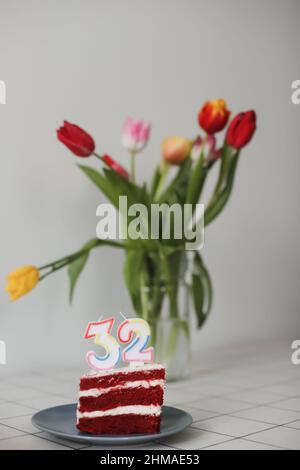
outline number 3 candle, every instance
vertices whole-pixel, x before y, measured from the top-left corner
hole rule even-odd
[[[94,369],[99,371],[113,368],[119,363],[121,356],[121,349],[118,343],[114,337],[110,333],[114,322],[114,318],[110,318],[103,321],[93,322],[89,322],[84,336],[85,339],[95,338],[95,343],[101,346],[105,349],[106,353],[104,356],[100,356],[93,351],[89,351],[86,356],[86,360],[90,367]]]

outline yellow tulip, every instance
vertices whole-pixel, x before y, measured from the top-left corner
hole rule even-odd
[[[15,300],[24,295],[30,291],[35,287],[39,280],[39,271],[36,267],[31,265],[27,265],[16,270],[8,275],[7,278],[8,283],[5,289],[10,295],[10,300]]]
[[[192,145],[192,141],[189,140],[183,137],[177,136],[173,136],[175,137],[170,137],[165,139],[162,143],[161,149],[162,151],[162,156],[166,162],[175,165],[180,165],[190,153]]]

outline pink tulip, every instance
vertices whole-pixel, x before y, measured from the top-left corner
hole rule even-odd
[[[205,163],[210,163],[214,161],[221,156],[221,149],[216,149],[216,139],[214,135],[210,135],[203,139],[201,136],[198,136],[194,142],[191,153],[191,157],[193,161],[198,160],[202,151],[204,152]]]
[[[129,117],[128,117],[125,122],[123,129],[122,138],[122,144],[125,148],[127,150],[132,153],[137,153],[144,149],[148,141],[150,134],[151,128],[151,124],[145,122],[141,120],[135,121]]]

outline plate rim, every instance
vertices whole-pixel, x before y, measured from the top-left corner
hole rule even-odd
[[[174,427],[166,431],[157,433],[146,434],[113,435],[114,434],[100,435],[95,435],[87,433],[81,433],[76,436],[42,426],[36,423],[36,418],[40,413],[58,408],[63,408],[72,406],[76,407],[78,403],[69,403],[46,408],[38,411],[31,418],[31,423],[38,429],[42,431],[67,440],[84,443],[88,445],[101,445],[108,443],[111,445],[126,444],[131,442],[136,444],[136,438],[140,443],[153,441],[162,438],[168,437],[182,431],[192,424],[193,420],[192,416],[186,411],[176,407],[163,404],[162,409],[175,410],[184,414],[187,420],[184,426]],[[98,443],[94,442],[98,440]]]

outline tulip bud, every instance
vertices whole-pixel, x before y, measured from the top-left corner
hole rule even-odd
[[[230,112],[227,108],[225,100],[221,99],[215,99],[217,100],[207,101],[200,110],[198,114],[198,121],[201,128],[205,130],[209,134],[213,134],[220,131],[225,127],[227,123],[229,118]]]
[[[73,152],[76,156],[83,157],[88,157],[94,152],[95,148],[95,143],[92,137],[88,133],[78,126],[70,123],[64,120],[64,125],[57,130],[57,138]]]
[[[200,135],[195,140],[191,152],[191,157],[193,161],[197,161],[201,154],[201,152],[204,152],[204,158],[205,162],[209,164],[213,162],[219,158],[221,154],[221,149],[216,149],[216,139],[214,135],[210,135],[203,139]]]
[[[122,176],[127,179],[129,179],[129,174],[125,168],[124,168],[118,163],[109,156],[109,155],[106,154],[101,158],[103,162],[105,162],[107,166],[108,166],[116,172]]]
[[[189,140],[183,137],[177,136],[173,136],[175,137],[170,137],[165,139],[162,143],[161,147],[162,155],[163,159],[167,162],[174,165],[179,165],[189,156],[191,149],[192,145],[192,141]]]
[[[129,117],[128,117],[125,122],[123,129],[122,138],[122,144],[125,148],[127,150],[132,153],[137,153],[144,149],[149,139],[151,128],[151,124],[140,120],[135,121]]]
[[[240,149],[248,144],[252,137],[256,129],[256,115],[255,111],[251,110],[246,112],[239,113],[231,122],[227,131],[226,138],[226,143],[232,147],[236,149]]]
[[[34,266],[29,265],[17,269],[17,270],[9,274],[7,278],[8,283],[5,290],[10,293],[10,299],[15,300],[27,293],[35,287],[39,280],[39,270]]]

